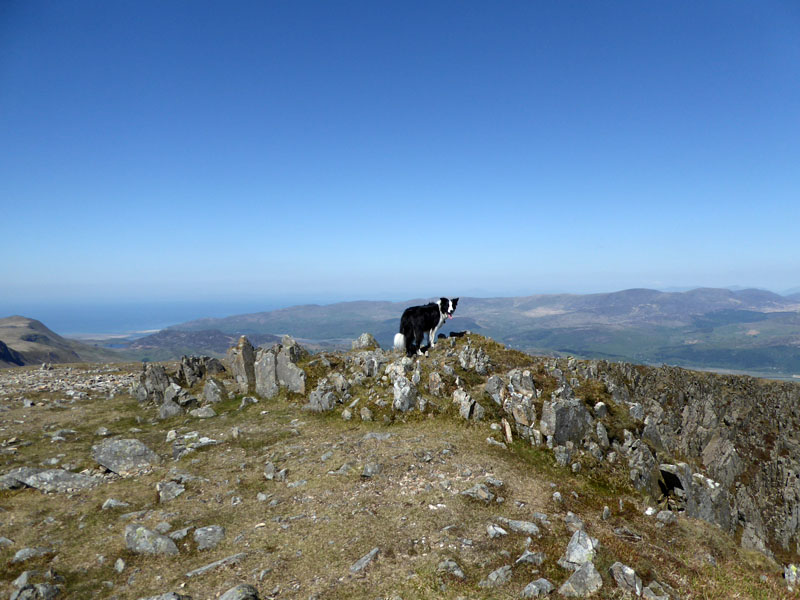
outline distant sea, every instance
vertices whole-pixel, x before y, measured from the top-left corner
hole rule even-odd
[[[298,304],[315,303],[325,304],[330,302],[322,299],[312,300],[298,298],[277,300],[187,301],[136,302],[128,301],[97,303],[81,303],[73,301],[58,303],[9,303],[0,301],[0,318],[15,315],[19,315],[38,320],[58,334],[69,336],[92,334],[130,334],[153,331],[191,320],[208,317],[218,317],[267,311]]]

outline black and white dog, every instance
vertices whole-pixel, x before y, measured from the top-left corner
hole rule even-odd
[[[451,319],[459,299],[449,299],[443,297],[436,301],[425,305],[409,307],[403,312],[400,323],[400,332],[394,336],[394,347],[399,350],[405,348],[407,356],[411,356],[415,353],[422,355],[421,345],[426,333],[428,337],[430,348],[435,347],[436,335],[447,319]]]

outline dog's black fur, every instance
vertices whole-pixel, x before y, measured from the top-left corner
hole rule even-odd
[[[394,342],[395,348],[400,349],[404,347],[407,355],[422,354],[422,342],[426,333],[431,348],[435,346],[436,334],[447,319],[452,317],[458,302],[458,298],[450,299],[442,297],[437,301],[425,305],[409,307],[403,312],[400,323],[400,331],[395,337]]]

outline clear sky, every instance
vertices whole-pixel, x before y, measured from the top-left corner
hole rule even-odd
[[[0,0],[0,296],[20,302],[133,299],[268,298],[369,299],[607,291],[635,287],[754,285],[783,292],[800,284],[800,3],[790,1],[586,2],[356,2]]]

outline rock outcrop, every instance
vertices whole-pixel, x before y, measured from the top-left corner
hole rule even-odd
[[[308,354],[296,341],[288,336],[284,336],[280,343],[266,349],[259,349],[253,361],[254,383],[255,392],[262,398],[270,398],[275,396],[281,388],[286,388],[289,392],[305,394],[306,374],[296,363]]]

